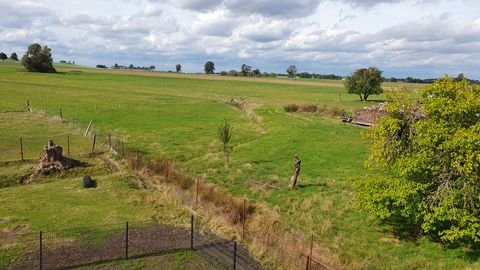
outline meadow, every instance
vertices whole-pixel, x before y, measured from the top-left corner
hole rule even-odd
[[[355,108],[376,104],[376,101],[360,102],[357,96],[346,94],[340,81],[296,81],[281,79],[225,78],[201,75],[169,74],[150,72],[101,71],[74,67],[60,67],[57,74],[25,73],[17,63],[0,63],[0,111],[10,111],[21,108],[29,101],[35,111],[42,112],[26,119],[1,112],[0,160],[5,161],[0,169],[0,177],[12,179],[21,170],[28,170],[17,162],[19,137],[31,138],[26,147],[32,149],[27,158],[34,160],[49,136],[57,136],[62,140],[70,133],[83,149],[89,145],[89,141],[82,142],[81,131],[93,120],[97,134],[113,134],[124,139],[129,149],[137,149],[147,159],[172,159],[187,174],[217,185],[238,197],[245,197],[256,203],[265,203],[281,215],[282,228],[289,231],[313,236],[315,242],[327,250],[329,263],[348,269],[443,269],[480,267],[475,251],[470,252],[463,247],[445,247],[426,237],[414,240],[400,230],[398,224],[384,224],[355,208],[354,193],[350,179],[370,173],[363,166],[368,154],[369,142],[361,138],[366,128],[342,123],[338,117],[330,114],[286,113],[282,107],[288,104],[316,104],[325,111],[350,111]],[[14,217],[8,226],[0,224],[4,230],[26,222],[32,230],[52,225],[61,227],[64,223],[35,216],[29,212],[31,203],[46,198],[58,200],[55,189],[75,189],[74,183],[62,181],[51,181],[37,186],[13,186],[0,189],[1,217]],[[106,201],[100,213],[89,214],[93,222],[100,224],[112,221],[97,217],[121,211],[110,219],[117,220],[132,215],[139,219],[152,216],[151,208],[128,204],[131,199],[139,191],[128,189],[127,184],[100,168],[91,169],[100,174],[107,185],[116,185],[115,189],[105,189],[94,198]],[[216,129],[227,118],[234,125],[230,168],[225,168]],[[302,169],[297,190],[293,191],[287,189],[295,153],[302,159]],[[60,109],[68,124],[48,123],[50,117],[59,115]],[[81,225],[84,213],[79,210],[68,223]],[[245,100],[246,105],[243,110],[228,103],[232,98]],[[253,183],[266,183],[279,189],[260,189]],[[380,95],[371,98],[382,101],[386,96]],[[404,85],[386,85],[390,89]],[[26,203],[14,198],[28,198]],[[172,214],[159,212],[157,216]],[[67,205],[75,207],[74,200]],[[42,118],[41,113],[50,115]],[[31,217],[22,220],[21,216]]]

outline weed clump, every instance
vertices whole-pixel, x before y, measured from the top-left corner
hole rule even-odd
[[[299,110],[299,106],[296,104],[287,104],[289,105],[285,105],[284,108],[285,112],[297,112]]]
[[[316,112],[318,108],[317,105],[313,104],[305,104],[301,106],[300,109],[301,112],[305,112],[312,113]]]

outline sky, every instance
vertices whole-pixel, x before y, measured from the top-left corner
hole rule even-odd
[[[288,65],[296,65],[299,72],[346,75],[361,67],[376,66],[382,70],[385,77],[406,77],[431,78],[462,73],[473,79],[480,79],[480,3],[476,0],[362,0],[249,0],[84,0],[80,1],[48,0],[39,1],[0,0],[0,50],[9,55],[15,51],[21,58],[29,44],[36,42],[51,48],[54,61],[66,60],[89,66],[100,64],[110,66],[114,64],[142,66],[156,65],[157,70],[175,70],[175,64],[181,64],[183,72],[202,72],[205,61],[213,61],[217,72],[240,68],[241,64],[247,64],[262,71],[284,73]]]

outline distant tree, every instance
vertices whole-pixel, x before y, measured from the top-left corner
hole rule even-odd
[[[297,74],[298,77],[303,78],[312,78],[312,74],[311,74],[307,72],[304,72]]]
[[[238,72],[235,70],[230,70],[228,73],[229,76],[238,76]]]
[[[227,76],[228,74],[228,72],[226,71],[221,71],[220,74],[222,76]]]
[[[104,65],[96,65],[96,68],[104,68],[102,69],[108,68]]]
[[[22,63],[28,71],[37,72],[57,72],[53,66],[53,61],[51,53],[51,49],[46,46],[42,47],[39,43],[34,43],[29,46],[27,51],[22,58]]]
[[[2,60],[2,61],[7,59],[7,55],[5,53],[1,52],[0,53],[0,60]]]
[[[177,73],[181,72],[182,67],[181,64],[176,64],[176,71]]]
[[[250,75],[248,74],[251,72],[252,68],[251,66],[244,64],[242,64],[240,71],[240,73],[244,76]]]
[[[286,69],[286,73],[287,72],[289,77],[292,78],[294,78],[295,77],[297,73],[297,69],[295,65],[291,65]]]
[[[150,70],[154,70],[157,68],[153,65],[151,65],[151,67],[150,65],[148,69]]]
[[[354,73],[347,77],[344,83],[346,89],[349,94],[355,94],[359,95],[361,101],[366,101],[370,95],[383,93],[383,89],[381,88],[382,78],[382,71],[375,67],[365,68],[357,69]]]
[[[259,69],[258,68],[254,70],[253,71],[254,76],[258,76],[262,74],[261,73]]]
[[[398,80],[394,77],[392,77],[388,80],[391,82],[398,82]]]
[[[128,68],[129,69],[134,69],[134,65],[132,64],[130,64]]]
[[[465,79],[465,77],[464,73],[460,73],[460,75],[459,73],[455,79],[456,82],[459,82]]]
[[[271,73],[270,72],[269,77],[277,77],[277,74],[275,73]]]
[[[215,69],[214,64],[212,61],[207,61],[204,66],[204,69],[205,73],[209,74],[213,74]]]
[[[18,57],[16,53],[15,52],[11,54],[10,59],[16,61],[18,61]]]
[[[404,81],[407,83],[414,83],[414,78],[412,77],[406,77]]]
[[[113,67],[115,68],[113,69],[118,69],[119,67],[118,63],[115,63]]]
[[[222,150],[224,154],[225,162],[225,167],[228,168],[229,163],[229,159],[232,148],[230,145],[230,140],[231,142],[233,128],[230,124],[228,120],[224,120],[224,123],[218,127],[218,130],[217,135],[222,145]]]

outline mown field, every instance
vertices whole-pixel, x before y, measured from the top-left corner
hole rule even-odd
[[[217,79],[200,75],[182,75],[145,72],[117,72],[62,68],[60,74],[39,74],[22,72],[16,63],[0,63],[0,111],[9,111],[22,108],[28,99],[35,110],[46,111],[50,117],[59,114],[60,108],[67,121],[77,123],[72,132],[84,130],[91,119],[98,134],[111,133],[126,140],[127,148],[138,149],[143,156],[153,159],[172,158],[187,173],[223,187],[236,196],[244,196],[256,202],[265,202],[280,214],[283,226],[291,231],[313,236],[315,242],[329,250],[330,261],[347,269],[443,269],[480,267],[476,253],[461,247],[445,247],[426,238],[413,239],[401,231],[399,224],[385,224],[354,208],[354,192],[349,179],[367,174],[363,164],[368,154],[369,143],[361,138],[366,128],[341,123],[337,117],[332,117],[330,112],[368,106],[376,102],[359,102],[357,96],[347,95],[340,82],[301,82],[266,79]],[[6,124],[6,118],[2,118],[0,138],[0,160],[18,160],[19,137],[24,136],[43,143],[31,142],[29,158],[34,158],[49,135],[44,129],[26,123],[10,126]],[[21,216],[24,208],[15,206],[20,202],[13,199],[33,195],[31,186],[17,186],[0,189],[2,208],[0,216]],[[225,118],[234,126],[233,149],[229,169],[224,168],[223,158],[216,135],[217,128]],[[313,103],[324,109],[324,114],[285,113],[282,106],[292,103],[300,104]],[[286,189],[291,174],[294,154],[298,154],[303,161],[298,189],[292,192]],[[106,191],[97,198],[114,196],[119,208],[129,198],[130,190],[115,196]],[[244,99],[248,105],[244,111],[226,103],[233,98]],[[11,162],[2,164],[0,176],[7,175],[18,166]],[[281,189],[260,189],[253,183],[264,182]],[[136,212],[140,216],[152,214],[128,208],[124,208],[122,213]],[[60,127],[53,135],[63,138],[69,132]],[[33,216],[31,220],[17,220],[36,228]],[[47,185],[62,185],[66,182],[51,182]],[[385,95],[371,97],[381,101]],[[110,206],[106,203],[104,211],[108,212]],[[109,222],[98,218],[97,223]],[[106,181],[115,176],[104,176]],[[48,192],[40,195],[49,198]],[[46,220],[44,226],[54,221]]]

